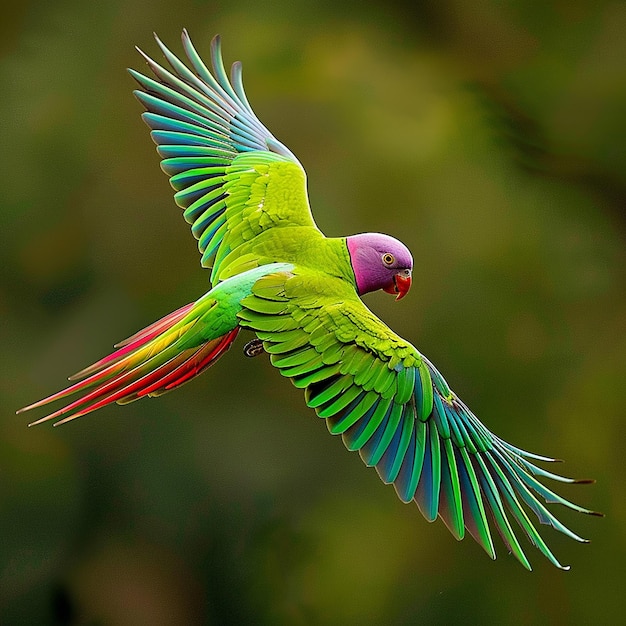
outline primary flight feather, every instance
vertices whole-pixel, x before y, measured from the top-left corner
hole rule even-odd
[[[219,37],[213,39],[211,49],[212,70],[205,65],[184,30],[182,40],[188,66],[156,38],[169,68],[162,66],[140,51],[154,77],[129,70],[141,88],[134,92],[147,111],[143,115],[175,193],[174,198],[196,237],[203,267],[211,268],[212,289],[195,302],[182,307],[117,345],[115,352],[72,377],[72,386],[20,411],[24,411],[79,393],[77,399],[32,424],[60,417],[61,424],[114,402],[122,404],[146,396],[157,396],[183,384],[216,362],[230,347],[242,328],[253,331],[257,339],[247,352],[258,353],[261,344],[275,367],[305,393],[306,403],[325,419],[331,434],[340,434],[348,450],[357,450],[366,465],[375,467],[383,482],[393,484],[402,502],[414,501],[429,522],[440,517],[458,540],[467,530],[492,558],[496,558],[491,529],[496,528],[508,550],[529,570],[530,566],[515,533],[520,531],[556,566],[564,569],[541,537],[528,513],[579,542],[584,540],[564,526],[543,503],[558,503],[579,512],[593,513],[558,496],[537,477],[568,483],[579,482],[541,469],[534,461],[555,461],[514,447],[490,432],[452,391],[436,368],[412,345],[394,333],[363,304],[360,295],[382,289],[402,299],[411,287],[412,255],[400,241],[383,234],[367,233],[341,238],[326,238],[315,224],[308,203],[305,172],[295,156],[265,128],[253,112],[243,89],[240,63],[233,64],[230,80],[222,62]]]

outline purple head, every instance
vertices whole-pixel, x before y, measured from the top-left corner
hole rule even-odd
[[[359,295],[382,289],[388,293],[397,294],[397,299],[402,298],[410,289],[413,260],[410,252],[406,246],[394,238],[383,234],[375,233],[364,233],[352,236],[346,239]]]

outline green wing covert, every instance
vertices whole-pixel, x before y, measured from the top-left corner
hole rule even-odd
[[[175,201],[184,211],[184,216],[198,242],[203,267],[213,267],[211,281],[215,283],[226,275],[226,256],[237,256],[239,247],[268,229],[302,225],[317,230],[310,211],[306,187],[306,174],[295,156],[264,127],[250,107],[243,88],[240,62],[233,64],[230,82],[223,65],[219,36],[213,39],[211,47],[212,74],[198,55],[187,33],[183,31],[182,42],[190,67],[185,66],[157,37],[157,42],[171,68],[167,70],[140,51],[157,80],[132,70],[128,70],[142,87],[134,93],[147,110],[142,117],[151,129],[151,136],[162,159],[161,165],[175,191]]]

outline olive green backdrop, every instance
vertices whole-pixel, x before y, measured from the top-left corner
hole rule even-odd
[[[0,621],[4,624],[617,624],[625,612],[626,481],[624,244],[626,229],[626,4],[594,0],[547,2],[446,0],[438,2],[260,2],[39,0],[3,6],[0,30]],[[195,243],[174,204],[125,68],[144,68],[134,44],[157,56],[154,30],[178,53],[183,25],[206,56],[211,35],[221,32],[226,61],[242,60],[248,95],[260,118],[306,166],[317,224],[330,236],[376,229],[399,237],[412,249],[417,265],[411,295],[398,304],[383,293],[367,299],[368,305],[435,362],[453,387],[492,430],[519,446],[568,460],[557,469],[568,475],[597,478],[597,485],[561,488],[563,494],[608,516],[599,520],[561,510],[563,520],[593,543],[581,546],[547,528],[544,534],[571,572],[559,572],[528,545],[534,573],[525,572],[498,542],[499,559],[492,563],[470,539],[457,544],[440,522],[428,525],[414,506],[405,506],[305,406],[300,393],[274,371],[265,358],[244,359],[241,342],[210,372],[171,395],[104,410],[60,428],[25,428],[30,416],[14,416],[15,409],[59,389],[66,377],[105,354],[112,344],[207,290],[208,272],[200,270]]]

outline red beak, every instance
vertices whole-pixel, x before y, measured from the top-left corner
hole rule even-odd
[[[384,288],[384,291],[391,294],[397,294],[396,300],[399,300],[405,296],[408,292],[411,286],[411,282],[412,282],[410,274],[406,275],[404,273],[400,273],[393,276],[393,281],[391,284]]]

